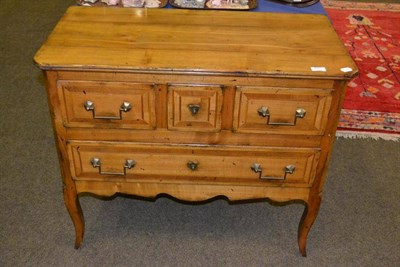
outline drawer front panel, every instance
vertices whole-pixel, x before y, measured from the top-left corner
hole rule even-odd
[[[58,81],[58,87],[64,120],[64,124],[68,127],[93,127],[116,128],[154,129],[156,124],[155,118],[155,97],[154,86],[150,84],[111,82],[68,81]]]
[[[221,111],[223,98],[221,86],[198,86],[176,85],[168,85],[168,129],[173,130],[193,131],[214,132],[220,131],[221,127]]]
[[[330,90],[314,89],[299,89],[277,88],[238,87],[236,93],[234,117],[233,129],[238,132],[253,133],[297,134],[323,135],[332,98]]]
[[[123,180],[168,182],[179,181],[223,183],[254,184],[262,185],[271,183],[280,184],[285,183],[303,185],[309,185],[313,179],[319,157],[319,150],[315,149],[253,149],[206,147],[196,147],[169,145],[171,146],[127,144],[91,144],[75,142],[69,145],[69,152],[73,160],[72,173],[76,180]]]

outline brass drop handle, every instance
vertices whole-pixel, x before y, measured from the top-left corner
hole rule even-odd
[[[198,113],[200,110],[200,105],[198,104],[189,104],[188,107],[189,110],[193,116],[197,114],[198,114]]]
[[[104,116],[96,115],[95,108],[95,104],[93,101],[87,100],[86,100],[84,104],[84,108],[88,111],[92,112],[92,115],[94,119],[102,119],[117,120],[121,120],[122,118],[122,112],[127,112],[131,110],[132,108],[132,104],[126,101],[123,102],[120,106],[119,112],[119,116]]]
[[[257,111],[260,117],[267,117],[267,121],[266,123],[267,125],[282,126],[295,126],[297,122],[297,119],[300,118],[300,119],[304,118],[306,114],[306,110],[302,108],[297,108],[295,111],[294,117],[294,121],[291,123],[280,123],[270,122],[270,118],[271,116],[268,107],[262,106]]]
[[[188,161],[187,163],[187,167],[191,170],[194,171],[198,169],[199,163],[197,162],[192,161]]]
[[[289,165],[285,166],[283,170],[284,172],[284,176],[282,177],[263,176],[262,177],[262,172],[263,170],[261,164],[257,163],[254,163],[251,167],[251,171],[252,169],[255,173],[259,173],[260,174],[259,179],[262,180],[285,180],[287,176],[287,174],[293,174],[296,168],[294,165]]]
[[[126,169],[131,169],[135,167],[136,163],[135,161],[130,159],[126,160],[124,165],[123,168],[123,172],[119,173],[120,172],[103,172],[101,169],[101,167],[102,163],[100,158],[93,157],[90,161],[93,167],[94,168],[98,168],[99,170],[99,174],[102,175],[112,175],[125,176],[126,174]]]

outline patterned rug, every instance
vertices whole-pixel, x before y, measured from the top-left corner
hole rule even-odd
[[[343,9],[348,2],[341,2],[341,8],[325,8],[331,20],[336,31],[348,49],[359,69],[359,75],[350,82],[348,87],[339,124],[337,135],[352,138],[358,138],[371,137],[376,139],[380,138],[390,140],[400,141],[400,12],[386,11],[367,10]],[[385,4],[386,8],[393,5]]]

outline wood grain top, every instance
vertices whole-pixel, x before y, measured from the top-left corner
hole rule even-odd
[[[350,78],[356,74],[357,68],[333,29],[327,17],[320,15],[312,15],[227,11],[215,11],[164,9],[141,9],[127,8],[121,9],[94,7],[70,7],[35,57],[35,62],[43,69],[115,70],[128,71],[200,73],[210,73],[244,75],[320,76]],[[311,71],[312,67],[325,68],[326,71]],[[345,73],[341,68],[351,68]]]

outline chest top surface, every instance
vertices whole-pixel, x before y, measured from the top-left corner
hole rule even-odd
[[[207,73],[216,73],[241,75],[321,76],[339,78],[348,78],[354,76],[357,69],[342,43],[338,38],[326,16],[317,15],[290,14],[226,11],[203,11],[164,9],[139,9],[127,8],[123,9],[103,8],[70,7],[45,43],[35,56],[36,63],[43,69],[63,69],[141,71],[160,72]]]

